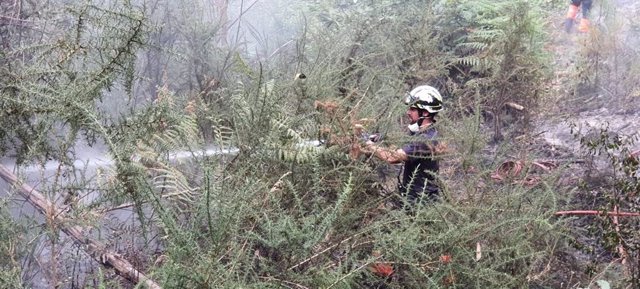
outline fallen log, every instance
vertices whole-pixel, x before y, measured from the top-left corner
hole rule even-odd
[[[162,289],[157,283],[139,271],[128,261],[116,253],[107,249],[105,245],[98,241],[84,235],[84,231],[83,227],[69,224],[74,224],[62,209],[58,208],[55,204],[48,200],[39,192],[27,184],[22,183],[16,176],[4,166],[0,164],[0,177],[12,185],[18,188],[18,192],[41,213],[46,217],[48,224],[54,224],[60,227],[62,231],[72,238],[74,242],[84,248],[85,252],[102,265],[114,268],[117,273],[135,284],[144,284],[147,288],[154,289]]]

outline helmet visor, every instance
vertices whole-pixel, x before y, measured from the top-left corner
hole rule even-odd
[[[418,99],[409,93],[408,92],[405,94],[404,101],[405,105],[411,105],[415,104]]]

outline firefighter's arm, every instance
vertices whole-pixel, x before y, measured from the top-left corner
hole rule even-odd
[[[376,145],[373,141],[369,141],[364,145],[363,151],[368,154],[372,155],[378,158],[391,164],[394,164],[406,161],[408,158],[407,154],[401,149],[392,149],[383,147]]]

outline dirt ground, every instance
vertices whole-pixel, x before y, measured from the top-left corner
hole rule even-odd
[[[567,206],[577,209],[597,210],[608,204],[603,192],[612,188],[610,175],[613,171],[608,157],[604,154],[596,156],[588,155],[585,146],[579,141],[601,140],[603,136],[614,139],[630,140],[628,146],[631,151],[640,150],[640,143],[634,141],[640,131],[640,79],[638,75],[640,64],[640,23],[635,17],[640,13],[640,0],[623,0],[601,1],[595,0],[592,15],[593,28],[589,33],[564,33],[562,23],[564,14],[552,22],[550,34],[553,39],[548,48],[554,55],[554,78],[551,84],[550,94],[544,102],[535,122],[533,135],[550,151],[555,152],[558,159],[574,159],[566,168],[573,176],[567,186],[573,186],[575,195],[573,203]],[[558,280],[557,288],[599,288],[593,283],[597,280],[620,280],[622,270],[615,248],[608,248],[596,239],[604,238],[601,226],[604,218],[590,216],[577,218],[570,222],[575,239],[574,250],[557,254],[556,263],[551,265],[558,269],[554,279]],[[621,284],[611,284],[613,288],[631,288]]]
[[[554,63],[555,77],[551,85],[551,92],[543,107],[536,126],[538,132],[551,145],[566,148],[573,151],[579,150],[579,144],[571,131],[571,127],[577,128],[582,134],[587,134],[594,129],[606,128],[610,132],[628,136],[635,134],[640,130],[640,94],[638,82],[640,78],[635,73],[640,65],[640,22],[632,20],[640,11],[640,1],[628,0],[617,0],[610,4],[616,12],[609,12],[607,18],[596,0],[592,14],[593,30],[588,34],[574,32],[567,34],[563,30],[561,18],[553,22],[551,34],[553,41],[549,47],[554,55]],[[584,74],[590,74],[590,79],[586,80]],[[617,32],[613,36],[610,31]]]

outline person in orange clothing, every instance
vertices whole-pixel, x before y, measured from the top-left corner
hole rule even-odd
[[[565,21],[565,32],[570,33],[574,23],[580,9],[582,9],[582,17],[580,23],[578,27],[578,31],[583,32],[589,32],[590,22],[588,16],[591,9],[592,4],[592,0],[571,0],[567,13]]]

